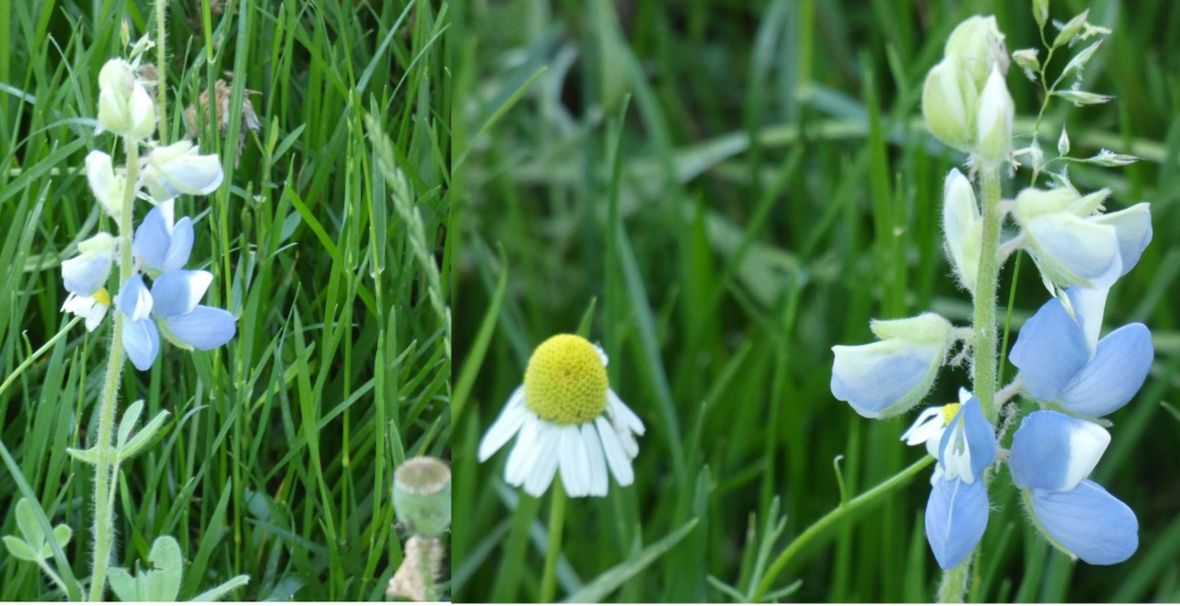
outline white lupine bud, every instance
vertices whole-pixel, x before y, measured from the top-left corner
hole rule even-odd
[[[982,237],[982,226],[979,210],[972,186],[965,176],[958,169],[954,169],[948,174],[944,187],[943,215],[942,220],[945,239],[946,251],[956,275],[964,288],[973,293],[976,284]]]
[[[1057,146],[1059,155],[1065,156],[1069,153],[1071,146],[1070,140],[1068,136],[1066,127],[1063,125]]]
[[[92,191],[102,208],[106,211],[108,215],[117,220],[121,220],[121,211],[125,196],[125,175],[114,173],[111,157],[106,153],[96,150],[90,152],[86,158],[86,168],[88,181]]]
[[[220,160],[216,154],[201,155],[198,149],[189,141],[183,140],[171,145],[154,149],[147,157],[144,170],[144,181],[150,193],[158,204],[182,194],[195,195],[206,195],[217,189],[221,184],[223,176]]]
[[[922,100],[922,112],[927,126],[932,133],[946,144],[962,151],[970,151],[974,137],[975,123],[975,113],[978,102],[978,92],[970,78],[964,77],[957,57],[948,56],[930,70],[924,84]]]
[[[994,67],[981,96],[977,127],[976,155],[983,160],[991,162],[1000,162],[1008,157],[1011,147],[1014,112],[1014,104],[999,67]]]
[[[122,59],[112,59],[107,62],[101,70],[98,79],[100,91],[99,96],[98,119],[100,129],[124,136],[145,139],[154,131],[156,118],[154,103],[144,87],[137,79],[132,66]]]
[[[983,86],[993,67],[998,66],[1005,74],[1008,66],[1008,60],[1004,45],[1005,36],[998,28],[995,17],[976,15],[964,20],[953,30],[948,38],[944,52],[947,57],[953,55],[960,58],[962,67],[967,70],[978,89]]]
[[[1033,0],[1033,15],[1040,29],[1044,27],[1049,15],[1049,0]]]

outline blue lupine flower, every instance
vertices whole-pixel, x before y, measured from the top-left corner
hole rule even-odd
[[[209,350],[225,344],[236,334],[236,328],[233,316],[228,311],[198,304],[212,282],[212,274],[206,271],[181,269],[188,261],[193,241],[192,219],[185,217],[173,222],[172,204],[168,201],[149,212],[135,234],[133,250],[143,265],[161,273],[148,289],[141,275],[137,273],[125,283],[118,297],[119,310],[127,316],[123,338],[124,346],[131,361],[141,371],[149,369],[159,354],[160,334],[156,322],[162,322],[169,336],[179,345],[197,350]]]
[[[79,255],[62,262],[61,269],[64,286],[69,293],[60,310],[84,317],[87,330],[93,332],[104,317],[111,301],[105,285],[111,269],[116,246],[114,237],[102,231],[79,244]]]
[[[984,417],[979,400],[971,396],[965,404],[944,406],[944,412],[954,412],[953,418],[942,433],[937,457],[939,461],[932,478],[932,488],[925,514],[925,526],[928,542],[941,568],[945,570],[955,567],[967,557],[981,538],[987,525],[989,505],[982,474],[996,458],[996,441],[994,427]]]
[[[874,343],[856,346],[833,346],[832,350],[835,356],[830,386],[833,395],[838,399],[849,403],[859,415],[869,418],[881,418],[904,413],[918,403],[928,392],[952,342],[953,327],[948,321],[934,313],[925,313],[913,318],[885,321],[874,320],[870,325],[871,331],[881,340]]]
[[[1009,466],[1014,484],[1025,491],[1026,502],[1038,527],[1054,545],[1073,556],[1091,564],[1113,564],[1124,561],[1136,551],[1138,544],[1138,523],[1133,511],[1099,485],[1087,479],[1110,442],[1110,434],[1097,424],[1054,411],[1038,411],[1027,415],[1014,435],[1009,458]]]
[[[1154,357],[1150,332],[1144,324],[1134,323],[1121,327],[1100,340],[1098,338],[1106,294],[1104,290],[1093,291],[1074,287],[1067,291],[1066,301],[1072,309],[1072,315],[1058,298],[1050,300],[1022,327],[1010,355],[1011,362],[1019,369],[1026,393],[1039,400],[1056,404],[1074,414],[1090,417],[1102,417],[1126,405],[1143,384]]]

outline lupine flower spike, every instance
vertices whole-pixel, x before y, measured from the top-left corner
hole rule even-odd
[[[606,369],[608,358],[602,350],[582,337],[560,333],[537,346],[528,363],[523,384],[513,392],[500,415],[488,430],[479,446],[478,457],[481,462],[487,460],[515,436],[516,441],[507,462],[505,478],[510,485],[521,486],[531,495],[540,496],[547,490],[558,469],[566,492],[571,496],[605,496],[608,491],[608,468],[620,486],[630,485],[635,480],[631,463],[639,451],[636,436],[645,432],[644,423],[609,387]]]

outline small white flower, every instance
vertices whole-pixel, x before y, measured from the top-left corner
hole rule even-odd
[[[70,292],[62,306],[61,311],[84,317],[87,331],[92,333],[98,326],[104,317],[111,303],[109,292],[103,287],[89,296],[81,296]]]
[[[636,436],[645,432],[644,422],[610,389],[605,368],[607,359],[604,353],[585,339],[576,335],[562,334],[550,338],[537,347],[529,361],[523,384],[513,392],[500,415],[488,430],[479,446],[478,459],[484,462],[516,436],[505,470],[505,479],[510,485],[521,486],[531,495],[540,496],[547,490],[559,468],[564,489],[571,497],[604,496],[608,493],[608,468],[620,486],[632,485],[634,476],[631,463],[639,452]]]
[[[929,454],[935,458],[939,457],[939,446],[946,428],[955,417],[962,406],[971,399],[973,393],[960,387],[959,394],[959,402],[954,402],[941,406],[930,407],[923,410],[908,430],[902,434],[901,439],[908,445],[913,446],[924,443]]]

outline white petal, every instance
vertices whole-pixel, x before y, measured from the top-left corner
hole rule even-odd
[[[96,302],[84,315],[85,319],[85,325],[88,332],[93,332],[99,325],[107,312],[108,306]]]
[[[524,483],[524,491],[536,497],[542,496],[554,479],[560,458],[560,450],[561,428],[547,423],[543,425],[542,434],[539,447],[536,453],[537,460]]]
[[[612,415],[622,420],[623,424],[636,434],[642,436],[645,432],[645,427],[642,421],[617,395],[614,391],[608,388],[608,401]]]
[[[562,482],[569,496],[574,497],[586,496],[590,490],[590,481],[589,462],[582,436],[577,426],[567,425],[560,428],[560,467]]]
[[[593,423],[586,423],[580,426],[580,431],[588,459],[589,486],[588,495],[593,496],[605,496],[608,491],[608,474],[601,442]]]
[[[907,445],[912,446],[927,442],[934,435],[941,437],[943,428],[942,415],[942,407],[930,407],[922,411],[910,428],[902,434],[901,438]]]
[[[1121,263],[1117,235],[1114,227],[1097,223],[1064,212],[1047,214],[1033,218],[1025,224],[1026,233],[1033,248],[1034,256],[1042,270],[1056,283],[1066,285],[1080,285],[1092,288],[1109,287],[1121,274]]]
[[[534,415],[530,413],[526,416],[505,467],[505,481],[512,486],[520,486],[531,471],[538,458],[534,454],[538,448],[542,422]]]
[[[620,486],[626,486],[633,483],[634,477],[630,461],[613,429],[603,416],[599,416],[595,421],[595,425],[602,443],[606,460],[612,472]]]
[[[523,386],[516,389],[510,397],[504,408],[496,420],[487,431],[479,446],[478,455],[478,460],[483,463],[507,443],[521,428],[527,417],[527,409],[524,405]]]

